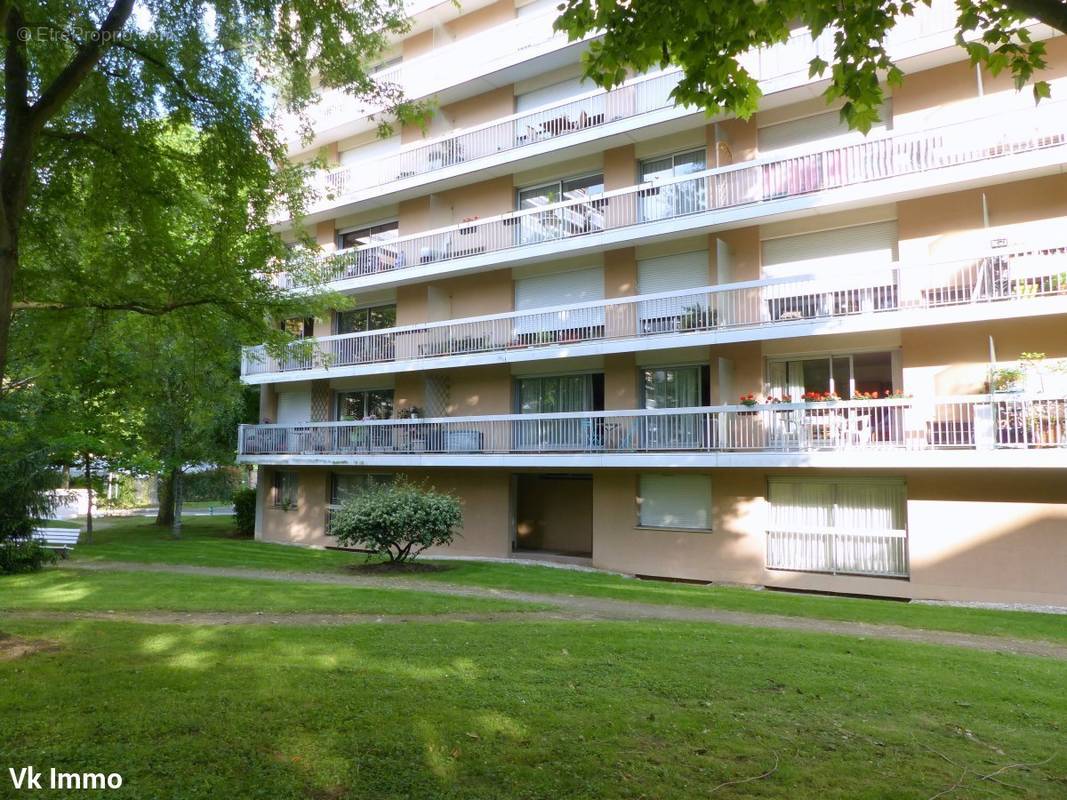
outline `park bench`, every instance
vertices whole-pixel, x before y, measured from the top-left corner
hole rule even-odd
[[[64,559],[78,542],[80,532],[78,528],[42,528],[33,528],[32,538],[43,546],[58,551]]]

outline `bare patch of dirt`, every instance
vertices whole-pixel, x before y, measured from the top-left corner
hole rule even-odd
[[[371,562],[346,566],[345,571],[357,574],[385,575],[396,574],[412,574],[445,572],[456,568],[451,564],[424,562],[403,562],[399,563],[385,561],[387,562]]]
[[[59,647],[57,643],[45,640],[31,640],[0,633],[0,662],[13,660],[40,652],[58,651]]]

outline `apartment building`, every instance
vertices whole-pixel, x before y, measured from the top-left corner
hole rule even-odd
[[[293,159],[328,154],[310,217],[332,288],[350,297],[352,306],[322,318],[280,322],[314,344],[277,359],[258,347],[244,351],[242,379],[261,386],[261,422],[240,431],[240,461],[261,465],[257,538],[328,547],[330,508],[369,483],[406,475],[458,494],[465,506],[464,528],[449,555],[567,559],[639,575],[892,597],[1067,604],[1067,301],[1067,41],[1034,24],[1033,36],[1046,38],[1053,99],[1035,106],[1031,95],[971,66],[954,42],[952,3],[921,9],[894,34],[893,53],[908,77],[886,102],[881,126],[866,136],[845,130],[806,66],[815,53],[830,58],[830,41],[799,30],[789,42],[749,56],[766,96],[753,119],[715,118],[670,103],[675,71],[638,75],[609,92],[581,82],[579,60],[585,45],[551,33],[553,0],[423,6],[380,70],[414,97],[436,96],[441,106],[427,130],[406,127],[390,139],[377,139],[369,109],[329,96],[316,111],[313,142],[291,141]]]

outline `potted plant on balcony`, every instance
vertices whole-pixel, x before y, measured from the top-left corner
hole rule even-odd
[[[679,327],[681,331],[689,331],[706,329],[713,326],[713,316],[711,312],[707,307],[699,305],[685,307],[679,319]]]
[[[467,217],[460,221],[463,226],[459,228],[458,233],[461,235],[471,235],[477,232],[477,227],[474,225],[469,225],[466,223],[473,223],[480,218],[476,215],[474,216]]]
[[[993,392],[997,393],[1016,392],[1021,390],[1024,377],[1024,373],[1022,369],[1017,367],[994,368],[990,373],[991,379],[990,384]]]

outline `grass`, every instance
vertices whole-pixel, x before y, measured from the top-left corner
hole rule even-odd
[[[67,611],[171,611],[276,612],[398,614],[480,613],[535,610],[543,606],[492,599],[457,597],[399,589],[384,589],[211,577],[191,575],[49,570],[41,573],[0,577],[0,609],[62,610]]]
[[[419,581],[428,580],[488,588],[608,598],[640,602],[895,625],[946,631],[1067,642],[1067,617],[1048,614],[909,604],[888,601],[792,594],[728,587],[642,581],[606,573],[582,572],[527,565],[469,561],[449,563],[453,568],[443,572],[402,576],[416,588]],[[315,550],[232,538],[229,518],[200,517],[187,521],[184,540],[176,541],[147,521],[126,519],[110,521],[109,527],[97,533],[94,545],[79,545],[74,554],[79,559],[255,568],[299,572],[336,572],[365,558],[361,555],[336,551]]]
[[[29,764],[69,771],[120,772],[128,796],[200,798],[405,798],[443,800],[466,798],[760,798],[878,800],[930,798],[955,786],[948,798],[1062,798],[1067,792],[1067,663],[907,643],[673,623],[514,623],[303,628],[280,626],[150,626],[113,622],[45,622],[7,619],[7,632],[52,641],[57,648],[0,664],[0,719],[4,719],[3,766]]]

